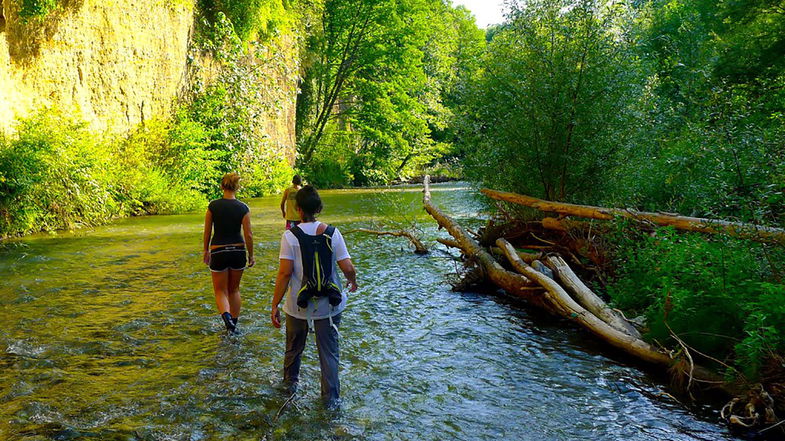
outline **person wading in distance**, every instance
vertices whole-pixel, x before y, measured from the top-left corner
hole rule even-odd
[[[284,381],[293,393],[297,390],[301,358],[310,328],[315,331],[321,374],[321,396],[328,408],[337,407],[340,394],[338,371],[339,361],[338,326],[341,321],[341,313],[346,308],[347,294],[341,290],[336,268],[340,268],[347,280],[349,293],[357,290],[356,272],[342,235],[336,228],[317,221],[315,216],[322,211],[322,202],[315,188],[308,185],[298,191],[296,197],[297,209],[301,223],[284,233],[281,241],[279,269],[272,300],[271,320],[274,327],[281,328],[281,319],[278,305],[286,293],[286,298],[283,309],[286,315],[286,350],[284,360]]]
[[[204,231],[204,248],[203,261],[211,270],[215,299],[219,312],[227,330],[235,334],[241,307],[240,282],[244,270],[255,265],[249,206],[235,198],[240,178],[237,173],[227,173],[220,182],[224,197],[210,202],[205,218]]]
[[[302,186],[302,180],[300,175],[294,175],[291,186],[286,189],[283,194],[280,206],[281,208],[282,215],[286,222],[285,228],[288,230],[300,223],[300,218],[296,208],[296,195]]]

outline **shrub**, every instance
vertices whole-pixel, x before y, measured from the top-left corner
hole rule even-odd
[[[303,173],[307,178],[310,183],[318,188],[340,188],[345,187],[351,184],[353,180],[352,176],[347,165],[342,163],[336,159],[319,155],[313,159],[303,171]]]
[[[24,20],[35,18],[43,18],[58,7],[58,0],[21,0],[19,14]]]
[[[114,155],[116,191],[116,197],[123,207],[122,212],[135,215],[144,214],[161,214],[181,212],[191,210],[205,203],[205,195],[187,185],[187,181],[180,173],[181,168],[178,156],[173,161],[169,151],[172,133],[169,121],[159,120],[152,120],[139,127],[124,140],[118,143]]]
[[[79,224],[95,225],[104,222],[119,213],[120,208],[112,196],[113,181],[109,172],[111,160],[107,143],[89,132],[84,125],[65,115],[52,111],[44,111],[19,122],[17,135],[7,140],[0,148],[0,229],[2,235],[69,228]]]
[[[719,359],[733,360],[737,368],[751,376],[756,376],[766,350],[782,350],[785,336],[785,287],[781,282],[778,265],[785,254],[782,249],[721,236],[708,237],[697,234],[683,234],[669,228],[661,228],[651,235],[636,233],[622,228],[617,235],[617,275],[606,289],[616,307],[646,314],[649,339],[676,344],[671,338],[670,329],[690,346]]]
[[[224,16],[231,25],[233,33],[242,41],[250,41],[273,35],[280,25],[288,21],[293,13],[289,12],[291,1],[283,0],[200,0],[198,4],[200,11],[207,20],[208,27],[222,21]]]
[[[239,168],[242,179],[243,194],[247,197],[255,197],[268,195],[277,193],[289,184],[294,173],[294,171],[286,159],[269,155],[259,154],[255,156],[247,156],[243,162],[243,166]]]

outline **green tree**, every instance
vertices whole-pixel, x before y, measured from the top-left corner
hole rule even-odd
[[[298,103],[298,141],[301,166],[313,171],[312,178],[330,177],[319,183],[329,185],[341,185],[335,175],[344,175],[343,181],[358,185],[389,182],[443,154],[449,147],[448,137],[451,99],[455,101],[459,80],[471,67],[470,58],[475,60],[482,50],[482,35],[466,11],[454,9],[443,0],[381,0],[369,2],[334,0],[325,3],[323,30],[312,38],[306,73]]]
[[[628,10],[614,2],[591,0],[538,0],[525,2],[512,2],[510,20],[493,38],[484,59],[485,69],[473,86],[474,90],[462,126],[470,152],[467,163],[470,174],[488,185],[540,196],[555,200],[579,199],[602,192],[601,179],[613,169],[628,137],[630,121],[634,118],[630,104],[642,90],[638,61],[631,49]]]

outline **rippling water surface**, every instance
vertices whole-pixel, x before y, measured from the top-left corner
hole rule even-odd
[[[268,312],[275,275],[282,223],[276,197],[250,200],[258,264],[243,276],[241,336],[225,336],[215,309],[208,271],[200,261],[202,214],[125,219],[105,227],[55,235],[39,235],[1,245],[0,256],[0,439],[229,440],[714,440],[730,439],[710,410],[686,409],[665,395],[666,387],[637,369],[610,358],[602,348],[591,344],[582,332],[488,294],[452,293],[446,279],[456,266],[442,251],[417,258],[402,240],[344,234],[359,274],[360,290],[352,296],[342,324],[341,361],[343,408],[338,414],[325,411],[319,403],[318,363],[312,336],[306,349],[301,381],[304,391],[295,403],[278,414],[287,397],[279,384],[285,333],[269,326]],[[427,239],[443,235],[421,209],[419,192],[415,188],[389,191],[369,190],[323,191],[326,208],[321,218],[345,231],[379,222],[417,221]],[[463,222],[471,223],[480,207],[465,187],[437,185],[433,200]]]

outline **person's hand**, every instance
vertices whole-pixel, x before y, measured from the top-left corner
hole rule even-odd
[[[280,312],[278,308],[278,306],[274,305],[271,310],[271,319],[272,325],[276,328],[281,328],[280,316]]]
[[[348,281],[346,286],[349,288],[349,292],[354,292],[357,290],[358,286],[356,282],[357,281]]]
[[[252,256],[250,256],[248,257],[247,268],[252,268],[255,264],[255,258]]]
[[[203,260],[204,264],[209,266],[210,262],[210,252],[206,250],[206,251],[203,252]]]

